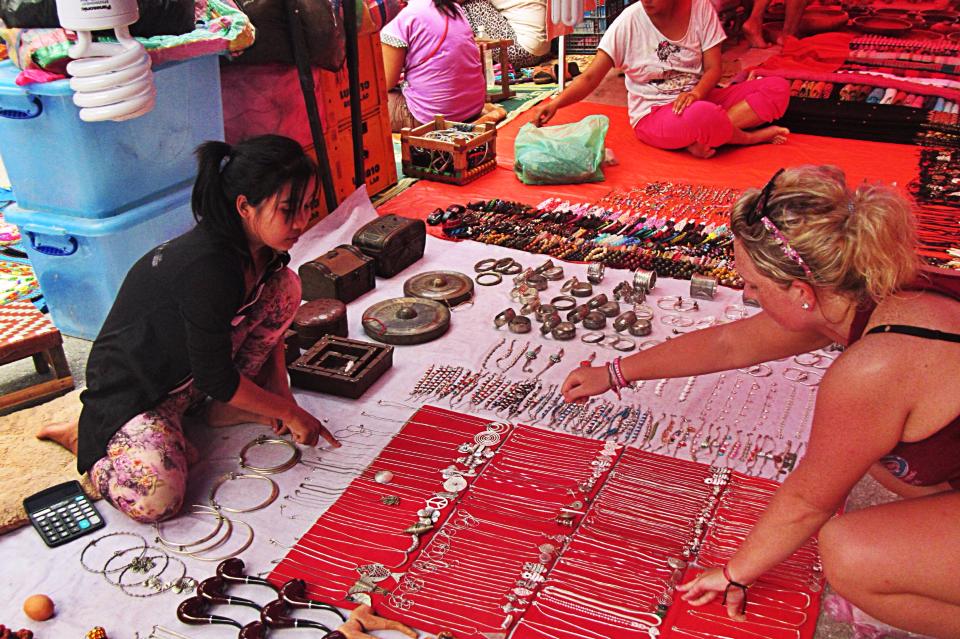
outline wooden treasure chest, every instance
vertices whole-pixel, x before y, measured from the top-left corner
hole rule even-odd
[[[420,259],[424,253],[426,233],[424,222],[390,214],[371,221],[356,232],[351,243],[376,261],[376,275],[386,278],[390,278]]]
[[[328,252],[300,266],[299,273],[302,283],[302,298],[309,301],[320,298],[332,298],[347,303],[375,288],[375,267],[374,260],[352,245],[340,245]]]

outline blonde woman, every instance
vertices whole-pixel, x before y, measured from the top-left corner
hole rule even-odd
[[[850,190],[841,171],[833,167],[801,167],[778,172],[763,189],[746,191],[731,213],[737,263],[748,293],[759,299],[764,311],[748,319],[691,333],[620,361],[572,372],[562,388],[567,401],[578,401],[635,380],[690,376],[747,366],[811,351],[835,342],[847,346],[820,383],[807,455],[783,484],[746,540],[724,567],[708,570],[679,588],[695,606],[723,598],[731,618],[749,617],[749,585],[790,555],[812,535],[818,535],[825,573],[834,589],[868,614],[899,628],[936,637],[960,637],[960,471],[960,286],[955,275],[919,269],[910,204],[890,188],[866,183]],[[868,472],[904,499],[834,517],[853,485]]]

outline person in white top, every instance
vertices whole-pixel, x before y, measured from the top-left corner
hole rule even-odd
[[[600,42],[596,57],[587,70],[576,79],[555,99],[542,105],[535,111],[533,122],[540,126],[548,123],[558,109],[581,100],[593,92],[611,69],[615,66],[625,72],[630,122],[638,139],[652,146],[665,149],[684,149],[697,157],[708,158],[715,154],[716,148],[726,144],[743,145],[785,142],[789,132],[786,128],[768,125],[786,112],[789,96],[789,83],[780,77],[751,80],[721,89],[716,86],[721,73],[720,43],[726,38],[710,0],[643,0],[626,8],[607,30]]]

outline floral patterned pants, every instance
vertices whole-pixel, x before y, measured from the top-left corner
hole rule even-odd
[[[162,520],[178,513],[184,498],[188,473],[187,442],[182,431],[183,416],[187,409],[202,402],[206,397],[192,385],[171,394],[156,406],[134,417],[121,427],[108,443],[106,456],[97,461],[90,471],[90,476],[104,498],[115,507],[137,521],[148,523]],[[267,279],[257,301],[233,328],[232,341],[235,365],[241,374],[250,378],[255,377],[287,330],[300,303],[301,285],[298,276],[285,267]]]

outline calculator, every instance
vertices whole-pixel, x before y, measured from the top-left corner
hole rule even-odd
[[[83,493],[80,483],[76,481],[70,481],[48,488],[24,499],[23,505],[34,527],[48,546],[53,547],[68,543],[74,539],[104,527],[105,523],[89,498]]]

